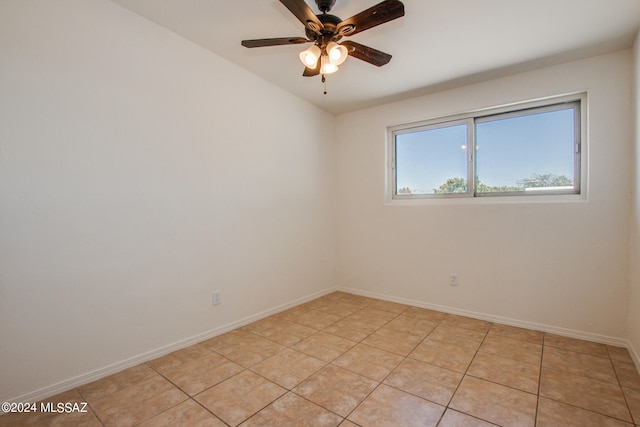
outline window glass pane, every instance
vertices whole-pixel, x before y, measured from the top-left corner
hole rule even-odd
[[[574,108],[568,107],[560,110],[526,113],[515,117],[483,119],[476,124],[476,193],[505,192],[533,192],[543,190],[574,190],[575,160],[575,139]]]
[[[467,192],[467,124],[461,124],[452,126],[428,129],[415,132],[395,135],[396,182],[396,195],[412,195],[462,193]]]

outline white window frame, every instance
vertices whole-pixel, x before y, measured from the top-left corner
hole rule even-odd
[[[487,202],[578,201],[587,199],[587,92],[551,97],[473,111],[465,113],[387,127],[386,195],[385,193],[386,204],[419,204],[445,202],[465,203],[471,201],[475,203],[480,201]],[[563,109],[570,104],[575,104],[574,179],[574,189],[506,192],[475,193],[476,175],[475,142],[475,125],[499,116],[504,118],[528,115],[533,109],[542,112]],[[396,154],[396,136],[420,131],[458,125],[467,123],[467,146],[475,148],[467,150],[467,193],[431,194],[397,194],[395,154]]]

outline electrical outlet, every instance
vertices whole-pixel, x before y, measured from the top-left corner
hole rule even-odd
[[[453,273],[451,273],[450,276],[449,285],[452,286],[458,286],[459,282],[459,278],[457,274]]]
[[[220,295],[220,291],[214,291],[212,294],[212,301],[213,305],[219,305],[221,302]]]

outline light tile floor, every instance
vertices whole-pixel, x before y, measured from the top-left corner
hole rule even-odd
[[[8,414],[0,417],[0,426],[237,426],[367,426],[398,427],[423,426],[459,427],[470,426],[628,426],[640,425],[640,377],[626,349],[482,321],[343,293],[336,292],[236,330],[50,398],[49,402],[89,402],[89,412],[78,414]]]

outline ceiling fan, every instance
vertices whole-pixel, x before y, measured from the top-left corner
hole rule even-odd
[[[312,42],[313,46],[300,53],[300,59],[305,66],[303,76],[313,76],[321,74],[324,82],[324,75],[332,73],[338,70],[338,66],[346,60],[347,56],[352,56],[379,67],[388,63],[391,59],[391,55],[361,44],[349,40],[338,43],[344,36],[351,36],[376,26],[404,16],[404,4],[398,0],[386,0],[347,19],[343,20],[334,15],[328,13],[335,4],[336,0],[314,0],[322,14],[316,15],[304,0],[280,0],[305,26],[306,37],[288,37],[261,39],[244,40],[240,43],[248,48],[308,43]]]

